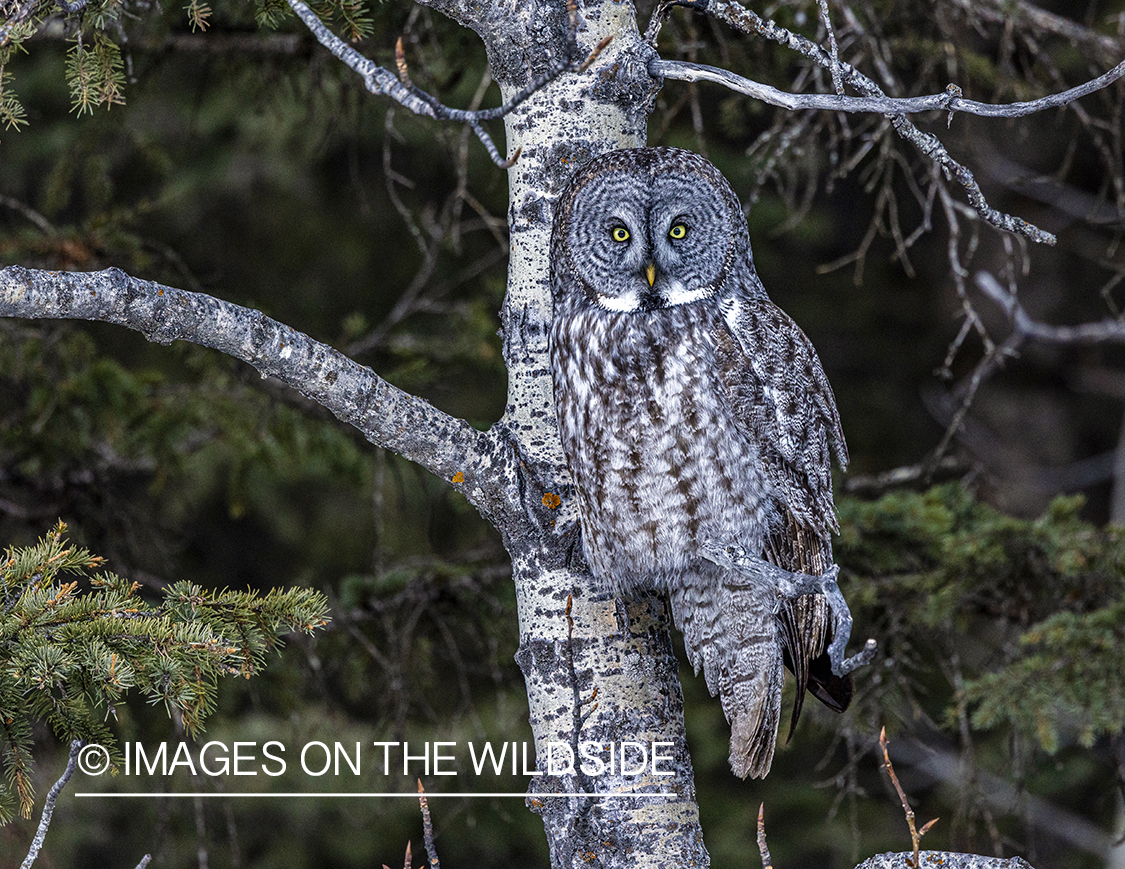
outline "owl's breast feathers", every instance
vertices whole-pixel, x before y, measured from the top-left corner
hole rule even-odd
[[[557,310],[551,333],[551,357],[560,434],[574,481],[583,523],[584,548],[596,576],[612,588],[663,587],[680,572],[698,565],[700,539],[730,539],[761,547],[772,509],[759,446],[752,430],[740,424],[719,375],[715,337],[722,324],[716,304],[702,304],[645,313],[610,313],[593,306],[579,305]]]

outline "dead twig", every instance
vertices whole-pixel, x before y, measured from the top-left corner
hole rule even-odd
[[[84,740],[73,740],[70,744],[68,761],[64,772],[48,792],[37,831],[27,855],[21,865],[20,869],[30,869],[37,857],[43,845],[53,814],[58,797],[76,769],[81,748],[86,744]]]
[[[834,28],[832,24],[827,0],[819,0],[819,8],[821,19],[826,31],[829,43],[830,56],[832,61],[831,72],[834,91],[837,95],[844,95],[844,90],[839,65],[839,50]]]
[[[757,821],[757,842],[763,866],[763,869],[773,869],[772,860],[767,846],[764,822],[764,802],[760,806]]]
[[[412,848],[411,843],[409,840],[406,846],[404,862],[404,869],[413,869],[412,864]],[[391,869],[385,862],[383,865],[383,869]]]
[[[429,864],[432,869],[441,869],[435,845],[432,821],[422,782],[418,778],[417,785],[419,796],[419,801],[423,819],[424,842]]]
[[[1110,317],[1100,321],[1072,326],[1055,326],[1034,321],[1013,293],[1006,291],[992,274],[981,270],[974,275],[974,283],[979,290],[1003,309],[1011,321],[1016,335],[1023,339],[1033,339],[1047,343],[1089,345],[1107,342],[1125,342],[1125,322]]]
[[[887,743],[884,726],[880,733],[879,742],[884,758],[884,765],[890,777],[892,783],[901,801],[904,810],[912,841],[913,853],[913,868],[920,869],[920,858],[919,847],[922,836],[932,828],[939,818],[935,818],[923,825],[921,829],[917,829],[915,823],[915,814],[910,806],[904,791],[896,775],[888,753]]]
[[[481,141],[495,164],[502,168],[510,167],[519,156],[519,150],[509,158],[502,157],[495,144],[482,125],[483,121],[499,119],[505,116],[564,72],[586,70],[608,44],[609,39],[601,41],[583,61],[577,62],[577,11],[572,0],[568,3],[569,27],[566,57],[554,59],[548,69],[500,106],[491,109],[465,110],[445,106],[436,98],[415,86],[410,79],[401,39],[396,45],[396,73],[381,67],[336,36],[302,0],[289,0],[289,5],[322,45],[362,77],[367,90],[374,94],[387,96],[417,114],[435,119],[467,123]]]

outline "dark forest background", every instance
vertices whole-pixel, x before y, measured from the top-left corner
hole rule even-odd
[[[982,383],[959,431],[937,457],[964,382],[989,348],[973,333],[946,359],[964,316],[951,275],[948,228],[935,207],[933,230],[913,240],[905,263],[887,225],[887,194],[907,235],[925,216],[910,186],[918,156],[881,138],[845,175],[831,158],[842,128],[874,132],[879,120],[814,121],[781,153],[762,139],[784,113],[713,87],[667,82],[649,126],[649,142],[703,151],[746,199],[757,268],[770,294],[812,338],[835,389],[853,463],[836,484],[843,531],[836,549],[860,636],[880,639],[878,662],[858,675],[856,705],[843,717],[811,708],[764,782],[739,782],[726,769],[727,724],[699,678],[681,672],[703,822],[715,866],[753,865],[754,820],[763,801],[775,867],[848,866],[875,853],[909,847],[902,811],[878,769],[874,737],[886,725],[898,771],[922,821],[941,815],[925,846],[1024,855],[1039,869],[1102,866],[1123,827],[1125,532],[1125,471],[1113,472],[1122,437],[1125,360],[1120,345],[1025,345]],[[179,578],[218,588],[312,586],[329,595],[333,622],[313,638],[294,638],[259,679],[224,682],[206,737],[224,741],[531,740],[517,649],[515,602],[504,551],[488,525],[442,482],[369,444],[297,395],[217,353],[181,344],[161,348],[111,325],[0,320],[0,545],[29,545],[62,517],[76,540],[153,593]],[[496,319],[505,287],[506,177],[459,125],[439,125],[371,96],[292,19],[259,34],[249,9],[219,6],[204,34],[172,6],[131,33],[126,104],[75,115],[67,88],[62,27],[48,28],[7,64],[29,125],[0,131],[0,264],[87,271],[107,267],[250,306],[349,353],[393,383],[484,429],[502,414],[506,389]],[[1059,325],[1116,317],[1125,305],[1121,177],[1122,83],[1079,104],[1019,120],[920,118],[976,174],[991,204],[1060,235],[1057,247],[1021,246],[988,229],[959,240],[968,268],[1013,273],[1031,316]],[[164,866],[226,866],[353,867],[397,863],[407,839],[421,840],[413,801],[256,800],[216,801],[79,800],[63,795],[40,865],[130,867],[147,851]],[[1125,56],[1122,2],[1045,3],[1043,7],[1117,41],[1116,61],[1057,35],[1021,39],[1019,22],[978,22],[957,3],[880,0],[854,6],[894,52],[887,60],[913,93],[939,92],[952,79],[974,100],[1028,99],[1090,79]],[[499,103],[477,37],[447,19],[406,3],[372,4],[363,52],[392,69],[394,40],[404,34],[414,80],[452,106]],[[434,800],[438,850],[448,867],[546,864],[542,825],[519,800]],[[665,56],[710,62],[786,89],[804,68],[799,56],[682,11],[660,38]],[[153,744],[182,737],[164,711],[136,700],[116,710],[118,738]],[[254,788],[386,790],[411,781],[282,778]],[[40,797],[63,768],[65,754],[45,727],[36,748]],[[792,2],[758,11],[815,38],[817,4]],[[0,828],[0,866],[18,865],[34,832],[35,820]],[[427,779],[430,789],[523,789],[517,781]],[[919,464],[935,471],[914,486],[888,487],[878,474]],[[973,306],[998,341],[1009,331],[1001,310],[974,294]],[[129,781],[84,780],[78,789],[129,788]]]

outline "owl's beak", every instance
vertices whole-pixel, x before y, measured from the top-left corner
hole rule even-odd
[[[654,284],[656,275],[656,268],[654,263],[650,262],[644,266],[644,272],[650,289]]]

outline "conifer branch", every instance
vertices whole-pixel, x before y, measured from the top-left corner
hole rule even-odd
[[[189,735],[197,734],[214,708],[218,678],[229,675],[249,677],[263,669],[266,651],[278,645],[283,633],[313,631],[326,625],[327,602],[321,593],[308,588],[274,589],[263,596],[253,591],[208,592],[189,582],[177,582],[165,590],[163,603],[154,605],[137,596],[138,584],[109,573],[92,574],[104,560],[65,541],[66,526],[60,522],[34,547],[9,548],[0,559],[0,715],[0,749],[21,815],[28,818],[34,801],[31,776],[32,721],[44,721],[62,739],[98,743],[112,760],[117,740],[105,722],[107,712],[132,688],[181,717]],[[0,783],[0,823],[9,819],[12,796],[6,783]]]

